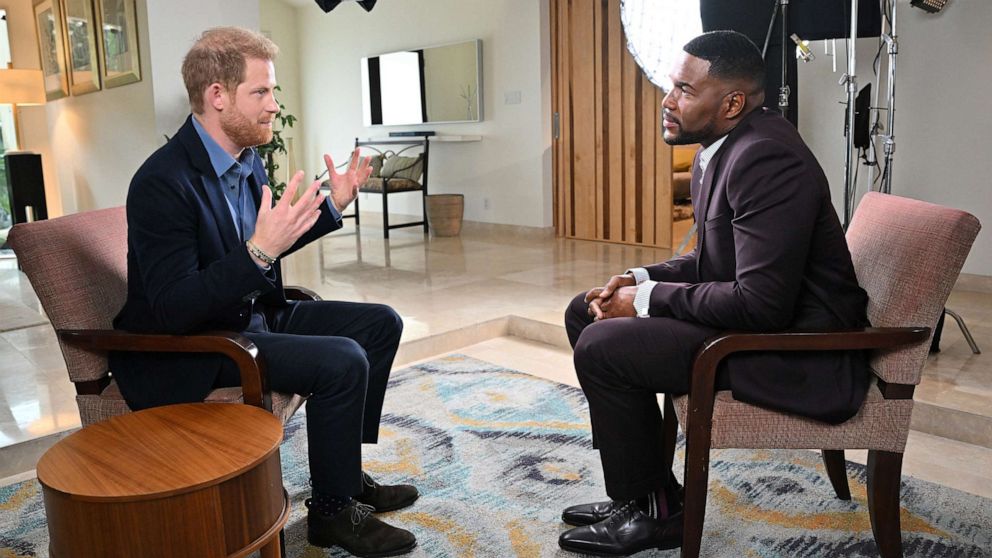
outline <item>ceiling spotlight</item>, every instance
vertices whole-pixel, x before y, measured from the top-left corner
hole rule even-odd
[[[343,0],[316,0],[317,5],[326,13],[329,12],[338,6]],[[370,12],[376,3],[377,0],[360,0],[356,2],[368,12]]]
[[[949,0],[911,0],[910,4],[914,7],[920,8],[930,13],[939,13],[946,5]]]

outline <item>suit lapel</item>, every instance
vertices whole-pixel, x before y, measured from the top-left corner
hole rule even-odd
[[[698,207],[694,198],[694,212],[698,208],[698,214],[694,214],[697,227],[697,277],[701,277],[701,265],[705,241],[705,226],[714,193],[715,178],[719,175],[721,161],[725,154],[732,150],[737,139],[747,127],[751,118],[765,114],[766,109],[757,109],[746,115],[738,125],[730,133],[722,145],[712,157],[706,167],[706,171],[700,180],[698,191]],[[694,178],[698,169],[698,154],[697,156]]]
[[[209,156],[193,124],[191,115],[177,133],[176,138],[182,143],[190,157],[192,165],[199,172],[198,185],[207,200],[225,248],[229,251],[240,244],[236,226],[232,219],[231,212],[223,192],[218,188],[209,184],[204,180],[204,176],[215,177],[215,172],[210,162]]]
[[[718,170],[721,157],[726,150],[724,145],[713,155],[708,163],[705,171],[699,181],[698,192],[698,213],[695,217],[697,228],[697,276],[700,276],[702,257],[705,245],[705,235],[706,223],[713,194],[715,179]],[[694,173],[695,177],[700,173]]]

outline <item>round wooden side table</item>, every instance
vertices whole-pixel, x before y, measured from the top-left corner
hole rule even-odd
[[[242,404],[202,403],[160,407],[123,415],[87,427],[63,439],[44,454],[36,469],[42,487],[50,537],[51,558],[156,558],[160,557],[231,558],[245,556],[260,549],[262,558],[281,558],[279,534],[289,517],[289,503],[282,481],[279,447],[282,437],[281,421],[261,408]]]

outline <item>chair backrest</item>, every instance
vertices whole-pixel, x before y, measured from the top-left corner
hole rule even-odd
[[[127,291],[127,228],[125,207],[117,207],[75,214],[59,218],[14,225],[8,239],[24,272],[28,277],[56,332],[63,329],[111,329],[113,319],[123,306]],[[60,339],[61,347],[71,380],[75,382],[97,380],[107,375],[108,368],[106,354],[89,352],[63,344]]]
[[[981,226],[977,218],[966,212],[916,200],[871,192],[863,196],[847,232],[847,239],[859,282],[869,295],[868,316],[874,327],[936,326],[947,299]],[[930,345],[928,340],[899,350],[875,351],[871,358],[871,366],[875,374],[887,382],[915,385],[919,383]]]

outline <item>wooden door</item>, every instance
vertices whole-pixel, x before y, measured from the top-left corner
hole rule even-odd
[[[664,93],[647,79],[627,50],[620,19],[620,0],[551,0],[552,80],[552,104],[556,134],[553,147],[553,172],[555,184],[555,223],[557,234],[565,237],[672,248],[672,226],[671,149],[661,138],[659,116]]]

